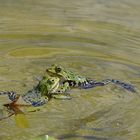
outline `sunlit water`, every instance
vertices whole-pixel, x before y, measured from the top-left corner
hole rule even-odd
[[[59,64],[68,69],[80,74],[97,80],[101,80],[107,78],[112,78],[117,79],[131,83],[136,87],[139,95],[140,85],[140,0],[118,0],[114,1],[110,0],[72,0],[68,1],[64,0],[8,0],[0,0],[0,90],[13,90],[19,93],[23,94],[37,84],[36,78],[42,76],[48,65],[55,64]],[[29,128],[22,128],[16,125],[14,116],[4,120],[0,121],[0,140],[25,140],[42,135],[49,135],[59,139],[78,140],[82,139],[93,140],[140,140],[140,99],[138,95],[132,93],[110,84],[108,86],[85,90],[74,89],[71,93],[73,99],[64,101],[53,99],[39,111],[35,112],[31,112],[25,111],[25,116],[29,124]],[[6,97],[0,97],[0,104],[7,103]]]

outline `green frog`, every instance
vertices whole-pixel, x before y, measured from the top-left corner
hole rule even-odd
[[[113,83],[122,87],[127,90],[132,92],[136,92],[134,86],[130,84],[117,80],[113,79],[107,79],[100,81],[96,81],[77,74],[68,70],[67,70],[61,66],[59,65],[54,64],[52,65],[46,69],[46,72],[51,76],[55,76],[59,77],[61,82],[60,82],[61,84],[58,89],[57,92],[60,93],[65,92],[70,89],[74,87],[77,87],[85,89],[92,88],[98,86],[104,86],[110,83]]]
[[[55,92],[59,86],[59,78],[54,76],[49,76],[45,75],[42,79],[43,80],[39,81],[38,85],[34,87],[26,93],[22,95],[16,94],[16,92],[12,91],[2,91],[1,90],[0,95],[8,95],[9,98],[14,104],[19,105],[17,104],[22,105],[31,105],[37,107],[35,106],[40,106],[48,102],[48,101],[51,97],[52,95],[50,94],[55,93]]]

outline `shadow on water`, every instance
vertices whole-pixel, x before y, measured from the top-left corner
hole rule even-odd
[[[65,139],[63,140],[68,139],[78,139],[76,138],[80,139],[95,140],[115,140],[113,137],[112,139],[110,138],[105,137],[101,136],[103,137],[91,135],[78,135],[76,131],[80,129],[88,129],[84,127],[86,126],[85,125],[88,123],[90,123],[96,121],[98,119],[100,119],[100,117],[104,117],[105,114],[109,112],[109,110],[100,110],[102,111],[98,111],[93,113],[86,117],[82,119],[74,120],[73,124],[75,127],[75,129],[71,130],[71,133],[69,134],[61,135],[56,138],[61,139]],[[96,128],[98,129],[94,128],[96,129],[92,129],[93,131],[98,130],[98,131],[102,131],[102,127],[101,129]]]

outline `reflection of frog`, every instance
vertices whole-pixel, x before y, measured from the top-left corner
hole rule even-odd
[[[59,89],[61,89],[57,91],[59,92],[64,92],[71,87],[78,87],[86,89],[88,88],[92,88],[98,86],[103,86],[109,83],[113,83],[119,85],[125,89],[126,89],[132,92],[135,92],[135,90],[133,86],[127,83],[122,82],[118,80],[110,79],[106,79],[102,81],[98,82],[99,81],[94,81],[90,79],[84,77],[76,74],[70,71],[69,71],[58,65],[53,65],[48,68],[47,68],[46,72],[51,76],[55,76],[59,77],[63,84],[62,83]]]
[[[8,95],[10,100],[15,104],[26,105],[39,106],[44,104],[48,102],[49,98],[51,97],[51,93],[56,92],[54,91],[58,88],[59,84],[59,78],[57,77],[44,76],[37,86],[33,88],[34,89],[28,91],[28,92],[22,95],[19,95],[12,91],[10,92],[11,91],[0,92],[0,96],[1,95],[7,94]]]

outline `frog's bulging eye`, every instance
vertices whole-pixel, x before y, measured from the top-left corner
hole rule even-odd
[[[49,79],[47,82],[50,84],[52,84],[52,80]]]
[[[50,80],[53,82],[54,82],[54,79]]]
[[[53,84],[55,80],[53,79],[48,79],[47,83],[52,84]]]
[[[56,67],[55,70],[57,72],[61,72],[62,69],[60,67]]]

